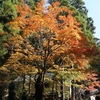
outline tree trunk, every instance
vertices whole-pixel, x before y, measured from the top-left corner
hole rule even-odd
[[[54,81],[53,79],[52,88],[52,100],[53,100],[54,96]]]
[[[72,84],[71,87],[72,93],[71,100],[75,100],[75,88]]]
[[[24,91],[25,87],[25,75],[23,75],[23,88],[22,88]]]
[[[63,100],[63,80],[61,76],[61,84],[60,89],[61,87],[61,93],[60,91],[61,95],[61,100]]]
[[[31,82],[31,75],[29,75],[29,94],[30,94]]]
[[[35,85],[35,100],[43,100],[43,97],[44,85],[43,81],[41,80],[42,78],[40,74],[36,80]]]
[[[57,84],[57,80],[56,82],[56,100],[57,100],[58,96]]]
[[[2,96],[3,90],[3,86],[0,86],[0,100],[2,100]]]

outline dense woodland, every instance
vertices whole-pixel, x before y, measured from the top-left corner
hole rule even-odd
[[[90,17],[88,17],[88,10],[85,5],[84,1],[80,0],[48,0],[49,5],[48,8],[45,8],[45,0],[0,0],[0,87],[0,91],[2,98],[6,95],[5,91],[10,81],[15,80],[19,77],[23,79],[20,83],[16,82],[17,89],[15,90],[17,95],[17,99],[20,100],[20,95],[23,91],[27,91],[28,95],[32,94],[31,93],[31,89],[32,79],[33,78],[36,84],[38,80],[43,83],[43,89],[42,94],[45,94],[46,90],[50,92],[60,92],[61,96],[61,100],[63,100],[63,84],[67,89],[65,90],[66,94],[66,98],[71,98],[71,100],[86,100],[83,98],[78,96],[81,94],[78,91],[81,89],[90,92],[94,90],[100,90],[100,82],[99,78],[100,64],[99,66],[100,60],[100,43],[98,38],[94,37],[95,31],[95,27],[93,24],[93,19]],[[29,76],[28,81],[28,86],[25,82],[27,75]],[[59,90],[54,87],[54,84],[60,87]],[[72,92],[69,91],[68,88],[72,88]],[[79,94],[75,94],[75,90]]]

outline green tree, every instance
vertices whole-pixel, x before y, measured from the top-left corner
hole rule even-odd
[[[31,9],[35,9],[35,1],[33,0],[29,0],[28,2],[28,6],[29,5]]]
[[[7,51],[11,50],[4,45],[6,41],[7,44],[7,40],[10,34],[10,29],[8,25],[7,26],[7,22],[11,21],[12,20],[17,17],[17,10],[15,6],[16,3],[17,5],[18,1],[19,0],[1,0],[0,5],[0,60],[1,58],[0,63],[2,66],[3,62],[6,62],[4,60],[8,58],[6,55],[7,53],[7,56],[9,52]],[[4,56],[6,57],[3,57]]]
[[[1,11],[0,14],[0,22],[3,23],[8,23],[6,22],[13,20],[16,16],[17,18],[17,13],[16,8],[12,1],[10,0],[3,0],[0,6]]]

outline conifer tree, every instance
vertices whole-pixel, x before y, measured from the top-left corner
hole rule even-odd
[[[3,1],[0,7],[1,10],[0,15],[0,22],[5,23],[12,20],[16,17],[17,17],[17,13],[15,5],[12,3],[15,3],[10,0],[3,0]]]

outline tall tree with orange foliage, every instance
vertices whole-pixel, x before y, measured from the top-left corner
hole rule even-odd
[[[13,37],[9,39],[9,41],[13,39],[13,41],[16,41],[12,43],[8,42],[15,48],[12,50],[15,50],[16,46],[16,42],[20,44],[22,44],[14,39],[17,36],[23,38],[23,41],[29,39],[28,42],[32,47],[33,48],[30,54],[28,54],[29,49],[28,49],[22,45],[21,46],[27,50],[27,55],[24,53],[27,59],[28,63],[29,64],[33,65],[34,67],[38,69],[38,73],[40,73],[38,79],[39,77],[39,82],[42,81],[43,83],[45,74],[49,69],[55,69],[59,71],[64,70],[66,70],[71,67],[72,68],[85,69],[85,67],[87,67],[92,56],[93,57],[95,55],[97,50],[95,44],[93,43],[88,42],[87,38],[85,36],[82,31],[80,27],[81,23],[77,21],[75,17],[73,17],[74,12],[69,10],[68,8],[64,6],[60,7],[60,3],[59,2],[55,2],[50,6],[46,9],[43,7],[44,1],[41,0],[41,2],[38,2],[36,7],[35,10],[31,10],[28,5],[25,4],[21,5],[16,5],[18,13],[18,17],[16,18],[12,21],[8,23],[12,29],[11,35],[12,33]],[[15,51],[12,53],[19,52],[20,52],[20,51]],[[23,49],[21,49],[21,51],[22,53],[23,51]]]

